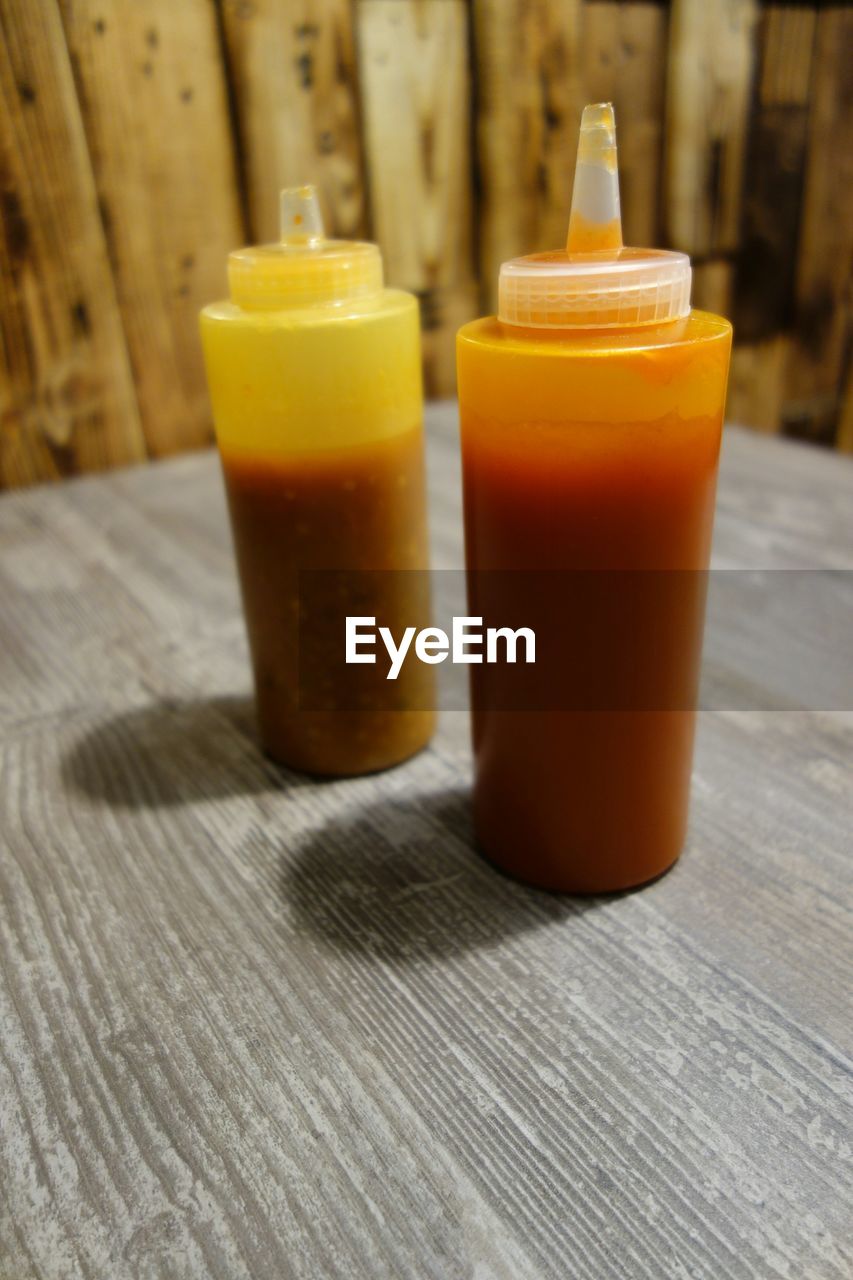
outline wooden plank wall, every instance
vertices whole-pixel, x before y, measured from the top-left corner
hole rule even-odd
[[[196,329],[199,306],[223,293],[226,251],[241,242],[274,236],[278,187],[311,179],[321,187],[329,228],[340,236],[374,236],[384,248],[387,279],[421,298],[427,393],[453,394],[454,331],[466,318],[494,308],[497,267],[505,257],[562,243],[569,201],[577,124],[584,101],[612,99],[618,112],[626,238],[636,243],[669,243],[694,255],[696,303],[730,313],[737,331],[728,416],[756,427],[852,449],[850,263],[853,246],[853,10],[844,5],[692,0],[148,0],[0,0],[0,197],[3,232],[0,242],[0,488],[155,457],[209,442],[211,429]]]

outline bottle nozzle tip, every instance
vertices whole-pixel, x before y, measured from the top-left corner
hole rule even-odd
[[[283,244],[309,245],[321,241],[324,237],[324,227],[316,188],[312,184],[282,189],[280,196],[280,237]]]
[[[593,130],[605,130],[609,136],[610,143],[615,143],[615,114],[612,102],[588,104],[583,109],[580,128],[581,137]]]
[[[567,248],[570,253],[598,252],[622,248],[622,240],[614,109],[611,103],[588,104],[584,109],[581,120]]]

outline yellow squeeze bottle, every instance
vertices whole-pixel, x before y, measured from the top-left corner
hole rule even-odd
[[[254,672],[259,729],[265,751],[285,765],[323,774],[359,773],[395,764],[424,746],[435,727],[430,672],[420,663],[389,682],[380,666],[344,664],[344,615],[373,616],[396,635],[407,625],[428,625],[425,573],[428,566],[423,444],[420,340],[416,298],[406,292],[384,288],[381,255],[373,243],[326,239],[313,187],[282,191],[280,243],[244,248],[229,255],[230,299],[203,309],[201,331],[217,438],[225,479]]]

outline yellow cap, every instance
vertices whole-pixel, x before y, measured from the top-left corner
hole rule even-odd
[[[315,187],[303,186],[283,190],[281,194],[281,238],[278,243],[239,249],[228,255],[228,275],[232,301],[244,309],[264,310],[295,309],[340,302],[377,293],[383,289],[382,262],[378,247],[368,242],[325,239]]]
[[[536,328],[623,328],[670,321],[686,316],[690,310],[691,266],[686,254],[661,250],[623,247],[614,112],[610,103],[588,104],[582,116],[566,249],[521,257],[502,264],[499,280],[499,319],[507,324]]]

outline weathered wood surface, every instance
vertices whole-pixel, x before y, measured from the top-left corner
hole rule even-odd
[[[735,328],[729,413],[751,427],[853,449],[849,267],[853,242],[853,78],[848,73],[853,25],[851,5],[777,0],[240,0],[0,0],[0,489],[194,448],[212,438],[197,332],[197,309],[225,292],[225,254],[242,242],[275,238],[280,186],[316,182],[331,233],[379,240],[389,282],[416,291],[422,301],[425,383],[430,396],[454,394],[454,331],[472,315],[494,311],[501,260],[564,244],[581,106],[612,97],[617,113],[626,240],[685,249],[694,254],[694,305],[731,315]]]
[[[464,0],[359,0],[357,8],[366,159],[372,227],[382,248],[387,282],[418,294],[421,305],[425,388],[428,395],[448,395],[455,386],[455,334],[460,325],[478,314],[479,302],[472,257],[472,169],[468,123],[471,111],[467,11]]]
[[[757,15],[756,0],[732,0],[724,5],[709,5],[703,0],[673,0],[669,30],[667,113],[666,218],[669,239],[697,257],[737,248],[744,181],[743,160],[753,67],[753,31]]]
[[[849,371],[851,309],[850,269],[853,258],[853,218],[842,211],[853,190],[853,77],[849,74],[853,43],[853,8],[824,6],[817,15],[812,97],[802,201],[802,228],[796,272],[794,333],[783,425],[786,433],[828,441],[834,439],[835,423]],[[841,433],[837,441],[844,448],[846,438]]]
[[[583,9],[580,67],[583,78],[583,98],[587,101],[612,101],[619,121],[619,167],[620,197],[625,244],[654,246],[661,243],[661,200],[665,94],[665,77],[659,73],[666,62],[667,9],[657,0],[636,0],[629,4],[615,4],[610,0],[586,0]],[[567,139],[566,153],[570,155],[576,139]],[[566,154],[558,162],[566,168]],[[573,113],[572,125],[579,123]]]
[[[146,456],[130,360],[122,324],[84,128],[59,10],[55,4],[36,5],[17,1],[0,6],[0,444],[0,488],[133,462]]]
[[[700,268],[694,293],[703,306],[730,315],[740,338],[732,358],[730,411],[738,418],[763,431],[778,431],[782,422],[791,349],[790,333],[779,331],[790,325],[801,214],[802,175],[806,157],[816,12],[796,6],[764,7],[759,14],[753,101],[746,146],[741,247],[733,264],[723,259]],[[719,307],[702,274],[728,272],[730,297]]]
[[[472,850],[466,802],[469,762],[465,715],[446,715],[434,747],[404,767],[370,779],[315,784],[266,764],[252,738],[245,649],[217,463],[207,454],[0,498],[0,1275],[5,1280],[346,1277],[602,1280],[842,1280],[850,1275],[850,715],[746,712],[702,718],[688,852],[670,875],[637,894],[581,902],[526,890],[491,870]],[[730,431],[724,452],[716,546],[718,565],[853,568],[853,465],[815,450]],[[453,567],[461,558],[454,413],[431,411],[435,561]]]
[[[278,197],[281,187],[314,183],[321,190],[327,234],[345,238],[363,238],[367,232],[353,7],[348,0],[222,0],[223,27],[232,81],[249,206],[251,237],[257,242],[277,240],[279,234]]]
[[[229,122],[226,84],[215,9],[207,0],[146,0],[145,4],[104,5],[100,0],[60,0],[98,192],[100,213],[109,246],[148,454],[154,458],[211,442],[212,427],[198,333],[198,312],[203,305],[227,292],[225,263],[229,251],[245,240]]]
[[[553,5],[547,0],[473,0],[472,15],[477,72],[476,126],[480,200],[480,271],[487,312],[496,310],[499,265],[505,260],[526,253],[565,245],[582,97],[580,73],[581,6],[579,0]],[[589,63],[597,70],[591,50]]]

